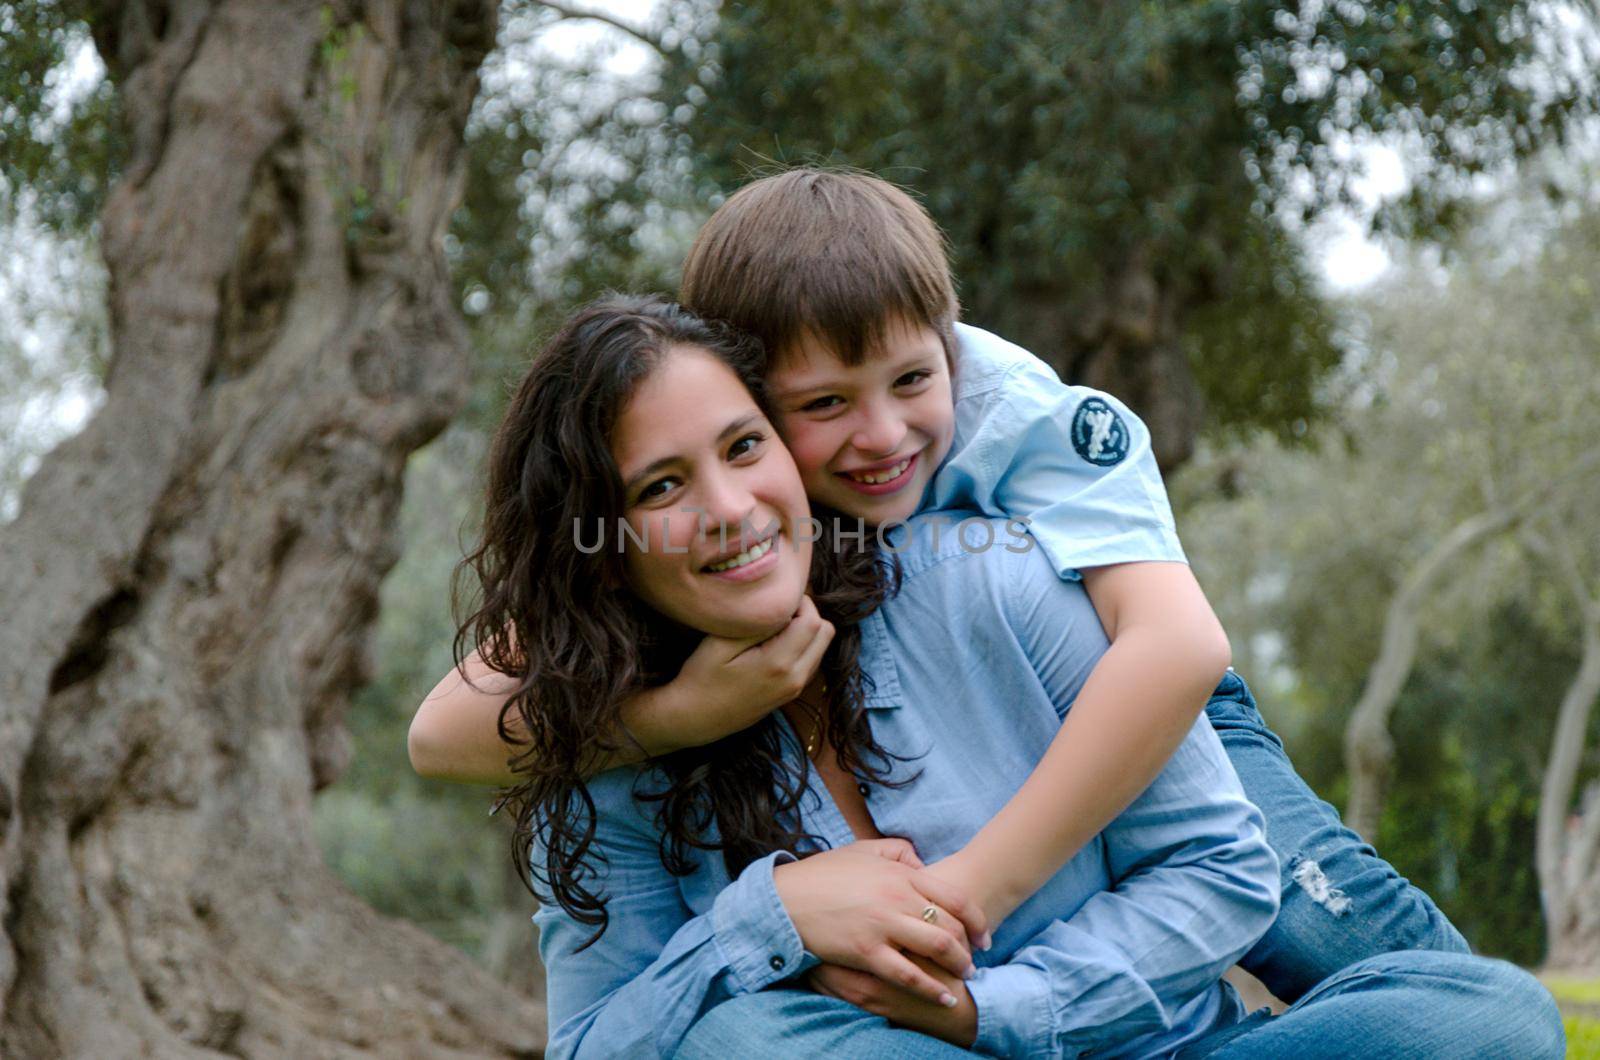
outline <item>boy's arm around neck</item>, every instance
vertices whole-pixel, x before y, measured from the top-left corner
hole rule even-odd
[[[449,670],[419,706],[408,731],[408,753],[414,771],[426,778],[500,787],[516,784],[522,779],[511,768],[512,759],[526,748],[526,743],[506,742],[499,733],[500,713],[518,684],[517,679],[488,667],[475,649],[459,667]],[[641,721],[640,731],[655,732],[648,720],[670,712],[681,696],[671,684],[638,692],[623,707],[624,725],[632,719]],[[648,747],[627,743],[615,750],[596,753],[584,770],[585,776],[644,760],[649,752],[662,753],[675,749],[652,740]],[[505,718],[513,742],[525,733],[519,714],[512,712]]]
[[[703,746],[748,727],[797,696],[814,677],[835,632],[831,623],[821,617],[807,596],[785,628],[772,636],[738,639],[706,636],[672,682],[636,692],[622,703],[620,717],[625,734],[582,766],[586,776],[693,746]],[[504,787],[520,779],[510,770],[510,759],[526,746],[502,741],[498,728],[501,711],[516,686],[517,679],[489,668],[476,650],[441,679],[419,707],[408,732],[408,750],[413,768],[424,777]],[[514,712],[506,720],[514,738],[523,734],[520,719]]]

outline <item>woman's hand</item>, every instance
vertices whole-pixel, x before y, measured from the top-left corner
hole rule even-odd
[[[960,996],[950,988],[950,976],[957,982],[974,972],[968,939],[983,937],[988,929],[982,913],[955,885],[926,873],[909,843],[900,838],[862,841],[775,867],[774,879],[779,895],[807,950],[826,962],[869,973],[938,1006],[956,1007]],[[948,974],[943,982],[913,961],[911,955],[924,956]],[[930,905],[939,910],[931,923],[922,917]]]
[[[626,719],[644,747],[656,753],[705,745],[749,727],[778,708],[797,698],[814,676],[835,633],[833,625],[820,616],[810,596],[805,596],[792,620],[779,632],[763,638],[731,639],[707,635],[683,665],[678,676],[658,691],[670,694],[672,706],[663,710],[660,704]]]
[[[916,957],[915,962],[928,974],[943,981],[948,991],[959,1000],[955,1006],[932,1005],[922,997],[885,982],[873,975],[834,964],[824,964],[811,969],[805,980],[816,992],[842,1000],[888,1020],[891,1024],[938,1038],[964,1049],[972,1048],[977,1036],[977,1009],[965,983],[937,966]]]

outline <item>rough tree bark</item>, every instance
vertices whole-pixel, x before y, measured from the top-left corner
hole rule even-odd
[[[311,836],[311,796],[338,775],[349,754],[341,715],[361,681],[380,580],[395,560],[394,524],[406,456],[443,426],[464,395],[466,343],[441,254],[442,237],[460,190],[462,131],[497,17],[492,0],[148,0],[92,3],[85,11],[124,106],[130,157],[102,217],[114,355],[105,403],[82,433],[50,454],[26,489],[19,518],[0,532],[0,872],[6,909],[0,951],[0,1051],[9,1056],[534,1055],[542,1048],[540,1008],[411,926],[377,916],[331,878]]]
[[[1533,551],[1542,556],[1573,598],[1580,625],[1581,654],[1579,667],[1562,698],[1543,780],[1536,829],[1536,862],[1546,929],[1546,964],[1549,969],[1591,974],[1600,967],[1600,786],[1589,784],[1580,810],[1573,805],[1590,721],[1600,690],[1600,594],[1592,591],[1570,547],[1558,529],[1551,542],[1529,536]]]

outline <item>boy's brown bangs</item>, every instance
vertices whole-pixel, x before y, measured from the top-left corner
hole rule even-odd
[[[734,194],[703,227],[685,263],[681,297],[697,313],[724,320],[760,338],[770,354],[780,354],[809,334],[827,345],[847,364],[860,364],[881,340],[890,321],[896,317],[933,328],[950,349],[957,306],[943,238],[927,214],[905,192],[871,175],[801,168],[756,181]]]

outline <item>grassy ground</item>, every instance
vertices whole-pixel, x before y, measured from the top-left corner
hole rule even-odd
[[[1543,980],[1557,1000],[1563,1013],[1568,1041],[1568,1057],[1574,1060],[1600,1060],[1600,979],[1580,979],[1552,976]]]

